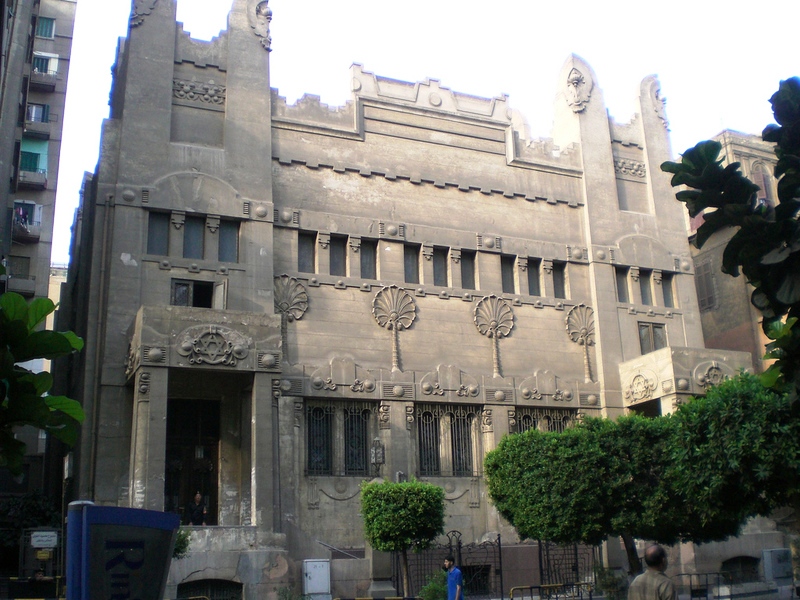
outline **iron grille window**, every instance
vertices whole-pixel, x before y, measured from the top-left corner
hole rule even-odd
[[[561,432],[572,424],[577,418],[577,411],[562,409],[554,409],[531,407],[516,407],[516,429],[518,433],[523,433],[530,430],[549,431]]]
[[[476,408],[471,406],[453,405],[441,405],[419,404],[417,408],[419,471],[420,476],[473,476],[479,474],[474,459],[480,454],[476,451],[475,444],[479,438],[476,431],[478,420]]]
[[[375,403],[346,401],[344,402],[308,402],[305,407],[307,435],[307,456],[306,471],[307,475],[368,476],[373,475],[370,460],[370,440],[377,435],[376,408]]]

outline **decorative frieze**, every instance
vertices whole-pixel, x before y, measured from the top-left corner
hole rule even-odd
[[[615,158],[614,163],[615,173],[619,175],[628,175],[640,178],[646,178],[646,166],[644,162],[622,158]]]
[[[226,99],[226,87],[217,83],[212,79],[205,82],[197,81],[195,77],[191,79],[173,78],[173,97],[180,100],[192,103],[204,104],[211,106],[224,106]]]

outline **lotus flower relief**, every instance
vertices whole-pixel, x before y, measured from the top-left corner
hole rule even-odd
[[[416,317],[416,305],[412,296],[405,290],[394,285],[382,288],[376,295],[372,303],[372,311],[378,325],[391,331],[393,343],[392,350],[392,371],[399,371],[399,345],[398,332],[411,326]]]
[[[479,332],[493,340],[493,368],[495,377],[501,377],[499,357],[499,345],[498,340],[509,335],[514,325],[514,315],[512,309],[505,300],[494,295],[490,295],[480,300],[474,309],[474,321]]]

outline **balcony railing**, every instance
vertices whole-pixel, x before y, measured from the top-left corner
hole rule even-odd
[[[30,77],[29,88],[38,91],[51,92],[55,90],[57,79],[57,71],[40,72],[35,69],[31,71]]]
[[[47,171],[43,169],[27,170],[20,167],[18,175],[18,187],[21,189],[29,189],[42,190],[47,189]]]
[[[26,120],[24,126],[23,133],[27,138],[45,139],[49,139],[50,135],[50,123],[41,121],[32,121]]]

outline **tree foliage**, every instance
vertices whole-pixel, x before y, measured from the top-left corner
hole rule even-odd
[[[21,473],[26,444],[14,437],[14,429],[27,425],[41,429],[70,446],[77,440],[78,425],[85,415],[79,403],[67,397],[47,395],[54,381],[49,372],[34,372],[20,364],[36,359],[53,359],[81,350],[84,342],[72,332],[58,332],[42,329],[41,324],[55,309],[54,303],[46,298],[36,298],[29,303],[19,294],[8,292],[0,296],[0,392],[2,399],[0,406],[0,466],[8,467],[13,474]]]
[[[700,248],[715,232],[731,227],[738,230],[725,246],[722,271],[737,277],[741,271],[754,289],[750,301],[763,315],[762,328],[772,342],[767,345],[767,358],[777,359],[762,376],[762,381],[768,386],[796,397],[800,388],[800,326],[796,325],[800,314],[800,224],[797,219],[800,208],[800,80],[796,77],[781,82],[779,89],[770,99],[777,124],[768,125],[761,134],[764,141],[775,143],[777,162],[774,173],[778,181],[778,204],[774,208],[760,204],[757,199],[758,186],[742,175],[738,161],[724,167],[720,155],[721,145],[715,141],[704,141],[683,153],[681,162],[664,162],[660,169],[673,175],[670,184],[689,188],[676,193],[677,200],[685,202],[691,218],[703,212],[705,221],[696,233],[695,244]]]
[[[400,552],[402,556],[404,595],[409,596],[407,553],[409,549],[420,550],[430,547],[436,537],[444,533],[444,490],[436,485],[415,481],[401,483],[383,482],[365,482],[361,487],[361,511],[363,519],[366,539],[374,549],[385,552]]]
[[[669,544],[679,541],[705,542],[734,536],[748,517],[766,513],[796,498],[800,485],[800,422],[786,418],[792,409],[790,399],[764,388],[755,376],[743,374],[710,390],[707,398],[693,399],[678,408],[674,415],[654,418],[627,416],[614,421],[590,418],[563,432],[530,431],[505,437],[484,460],[489,493],[499,512],[514,526],[521,537],[568,543],[598,544],[609,536],[621,536],[626,544],[631,572],[640,570],[632,538],[647,539]]]

